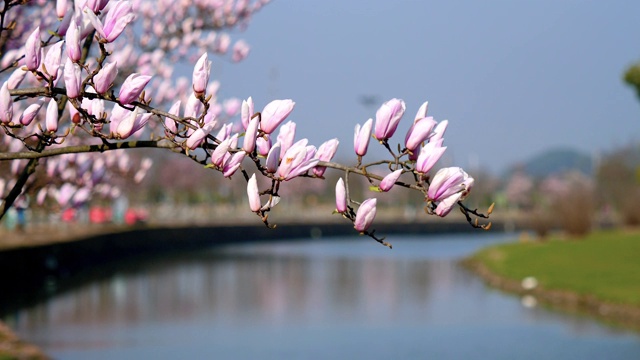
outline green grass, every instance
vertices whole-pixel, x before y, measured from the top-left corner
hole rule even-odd
[[[498,275],[518,281],[528,276],[534,276],[544,288],[573,291],[583,295],[593,295],[604,301],[640,306],[640,234],[622,231],[603,231],[593,233],[585,238],[577,240],[561,240],[555,239],[542,243],[533,242],[504,244],[484,249],[472,256]]]

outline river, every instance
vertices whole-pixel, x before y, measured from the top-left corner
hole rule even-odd
[[[508,240],[514,236],[490,232],[468,235],[395,236],[387,238],[395,247],[390,250],[365,237],[353,237],[225,246],[125,265],[121,269],[51,298],[47,301],[6,315],[4,320],[22,337],[38,345],[56,359],[428,359],[640,359],[640,337],[638,333],[607,326],[587,317],[562,313],[539,306],[523,306],[521,299],[486,287],[481,280],[457,264],[457,260],[489,244]]]

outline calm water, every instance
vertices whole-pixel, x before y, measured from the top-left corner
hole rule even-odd
[[[213,249],[125,269],[115,275],[58,296],[44,304],[18,312],[7,320],[19,334],[40,346],[57,359],[421,359],[640,359],[640,335],[607,327],[587,318],[557,312],[539,307],[525,308],[519,298],[486,288],[481,281],[457,265],[456,260],[487,244],[508,239],[504,234],[481,235],[412,237],[389,237],[395,248],[390,250],[362,237],[292,243],[245,245]]]

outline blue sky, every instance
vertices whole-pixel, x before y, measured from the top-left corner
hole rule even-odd
[[[633,91],[621,81],[625,67],[640,59],[640,1],[537,0],[451,1],[320,1],[276,0],[259,12],[241,35],[252,45],[249,59],[237,65],[214,60],[213,76],[221,80],[223,95],[243,97],[253,96],[257,110],[275,98],[292,98],[297,105],[290,118],[298,124],[298,137],[307,137],[316,145],[336,136],[341,140],[340,155],[353,160],[353,126],[375,116],[376,107],[366,107],[360,101],[361,95],[375,95],[382,101],[395,97],[405,99],[408,111],[391,143],[402,141],[416,111],[423,101],[429,100],[429,114],[440,120],[447,119],[451,122],[445,138],[447,162],[466,168],[480,166],[496,173],[517,162],[554,147],[569,147],[591,154],[598,154],[640,140],[640,104]],[[385,153],[372,142],[368,160]]]

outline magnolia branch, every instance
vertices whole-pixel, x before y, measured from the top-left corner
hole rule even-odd
[[[102,152],[113,150],[137,148],[159,148],[172,149],[176,148],[176,145],[167,140],[154,141],[148,140],[150,141],[131,141],[110,143],[106,142],[102,144],[69,146],[49,149],[38,152],[18,152],[0,153],[0,161],[23,159],[33,159],[50,157],[65,154],[79,153]]]
[[[373,179],[381,181],[383,177],[366,171],[361,168],[357,167],[350,167],[334,162],[330,162],[320,161],[317,166],[322,166],[351,173],[355,173],[359,175],[364,176],[370,179]],[[423,188],[417,185],[404,183],[397,180],[396,185],[420,191],[424,190]]]
[[[296,104],[292,99],[274,100],[257,112],[251,97],[241,103],[230,103],[227,109],[218,103],[209,83],[211,64],[206,51],[194,65],[191,87],[193,91],[184,104],[179,90],[172,95],[164,81],[157,93],[145,88],[152,78],[158,75],[136,70],[140,62],[120,68],[134,71],[121,83],[117,80],[119,61],[105,62],[119,48],[108,47],[136,17],[132,0],[123,0],[106,9],[106,2],[88,2],[84,10],[73,15],[91,23],[95,30],[81,41],[79,21],[70,25],[63,40],[56,31],[49,30],[49,39],[43,42],[39,26],[23,40],[23,67],[16,70],[0,89],[0,127],[8,137],[7,148],[20,151],[0,153],[0,162],[23,159],[29,160],[0,208],[0,220],[18,196],[30,189],[26,179],[36,171],[39,159],[67,154],[98,153],[114,150],[140,148],[161,148],[180,153],[202,166],[218,171],[229,179],[240,169],[246,183],[250,208],[269,228],[268,213],[280,200],[278,193],[281,184],[296,177],[323,179],[327,167],[345,173],[336,184],[336,212],[353,223],[355,230],[391,247],[370,228],[376,214],[377,198],[351,199],[349,189],[349,178],[352,173],[365,178],[372,192],[389,192],[395,185],[418,191],[426,202],[425,211],[429,214],[444,217],[457,205],[469,223],[478,228],[489,229],[492,223],[480,224],[478,218],[487,219],[494,206],[484,215],[462,203],[473,187],[474,179],[458,166],[432,171],[446,149],[442,140],[449,121],[437,122],[427,114],[427,101],[420,107],[403,143],[398,144],[396,153],[389,144],[407,107],[403,100],[394,98],[384,103],[376,113],[374,129],[373,118],[355,127],[354,148],[358,163],[348,165],[332,162],[339,143],[337,138],[328,140],[317,148],[304,139],[295,141],[295,122],[284,123]],[[42,197],[55,196],[62,207],[68,206],[73,194],[74,205],[86,203],[108,169],[103,161],[96,161],[89,177],[91,181],[79,179],[67,162],[57,165],[55,160],[49,160],[47,166],[51,165],[50,177],[57,176],[74,183],[74,190],[43,188]],[[362,164],[372,137],[388,150],[390,158]],[[228,25],[232,27],[241,18],[253,12],[246,3],[230,12]],[[6,0],[5,9],[0,11],[0,38],[14,28],[6,24],[5,13],[12,3]],[[153,122],[150,141],[127,140],[134,134],[140,135],[148,122]],[[28,72],[43,85],[20,89],[19,85]],[[259,190],[256,174],[271,180],[271,187]],[[218,127],[239,112],[243,130],[230,123]],[[149,51],[158,52],[152,38],[139,41],[139,47],[150,46]],[[243,58],[248,50],[234,46],[233,61]],[[57,88],[55,80],[64,66],[65,88]],[[62,20],[72,7],[56,6],[56,15]],[[219,40],[210,44],[225,53],[229,44]],[[173,97],[179,98],[168,111],[158,110]],[[151,160],[135,174],[138,183],[150,165]],[[72,124],[59,125],[66,107]],[[45,100],[49,103],[44,117],[36,118]],[[14,102],[33,102],[25,109],[13,107]],[[244,167],[251,159],[255,173],[251,175]],[[62,44],[67,51],[67,61],[62,65]],[[166,31],[160,34],[175,39],[179,34]],[[151,59],[152,66],[168,65]],[[82,157],[83,164],[90,164],[91,157]],[[22,163],[11,164],[15,173]],[[97,143],[79,145],[75,140]],[[26,149],[14,147],[19,140]],[[113,104],[113,111],[106,110],[107,103]],[[161,101],[152,105],[152,95]],[[188,26],[177,29],[188,34]],[[174,56],[158,53],[174,61]],[[260,197],[270,197],[265,205]],[[216,127],[220,129],[215,136],[211,134]],[[57,43],[48,47],[54,37]],[[95,55],[94,62],[85,61]],[[15,111],[22,111],[19,120]],[[172,41],[165,43],[173,49]],[[405,174],[405,182],[398,180]]]

